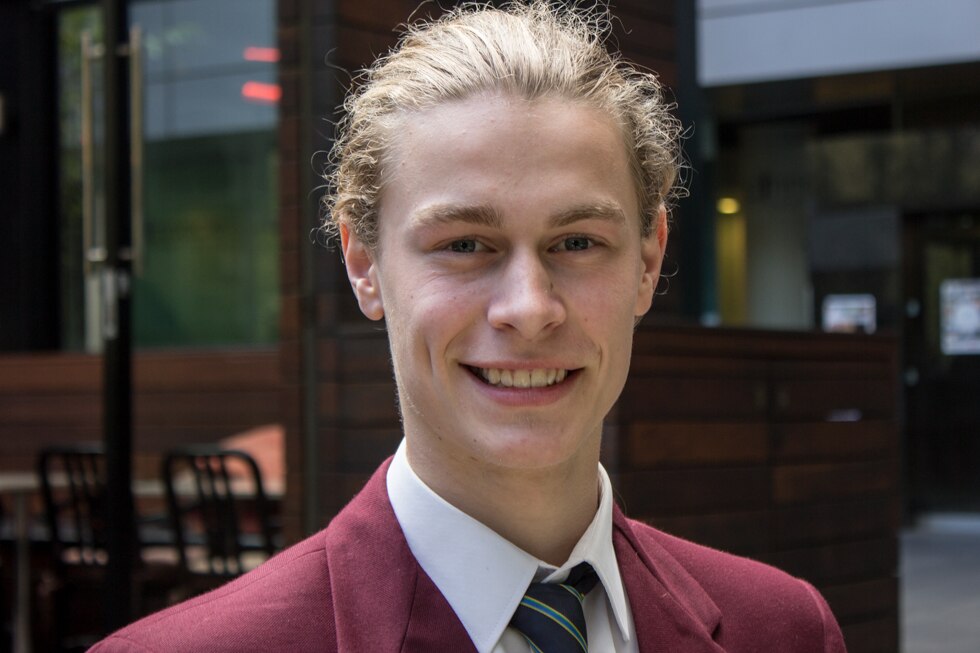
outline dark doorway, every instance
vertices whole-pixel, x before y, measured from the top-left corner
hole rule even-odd
[[[906,215],[904,222],[905,256],[905,389],[909,506],[913,513],[928,511],[980,511],[980,210],[937,214]]]

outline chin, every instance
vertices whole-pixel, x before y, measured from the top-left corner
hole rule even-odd
[[[548,469],[560,466],[577,457],[587,446],[587,442],[580,439],[573,440],[564,435],[569,432],[548,433],[537,430],[530,433],[504,433],[488,434],[491,440],[486,442],[485,455],[481,457],[492,466],[509,469],[530,471],[540,469]]]

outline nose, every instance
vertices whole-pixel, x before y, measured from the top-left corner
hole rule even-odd
[[[555,290],[551,272],[536,253],[514,253],[506,263],[498,285],[493,294],[488,311],[488,320],[493,327],[499,329],[512,329],[525,339],[532,340],[546,334],[566,320],[566,309],[561,297]]]

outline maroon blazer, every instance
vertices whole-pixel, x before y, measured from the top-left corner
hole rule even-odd
[[[386,487],[387,461],[349,505],[322,531],[288,549],[251,572],[215,590],[145,618],[113,634],[90,650],[96,652],[234,652],[253,651],[375,653],[397,652],[456,653],[476,650],[454,612],[412,555],[389,502]],[[842,634],[825,601],[812,586],[771,567],[681,540],[630,519],[614,508],[614,545],[634,618],[640,651],[836,653],[845,651]]]

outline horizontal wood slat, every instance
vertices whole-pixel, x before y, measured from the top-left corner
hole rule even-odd
[[[721,328],[707,330],[688,327],[665,327],[641,325],[634,336],[634,356],[649,355],[686,356],[692,359],[709,358],[740,358],[761,361],[825,362],[829,361],[862,362],[879,362],[887,366],[893,362],[897,339],[893,336],[873,335],[806,333],[787,331],[769,331],[749,329]]]
[[[772,426],[772,442],[774,459],[780,462],[844,460],[860,460],[895,456],[897,452],[896,424],[882,420],[863,420],[854,422],[829,422],[779,423]]]
[[[898,391],[894,378],[882,376],[876,379],[855,379],[849,378],[813,380],[809,379],[781,380],[775,384],[775,417],[782,421],[849,419],[887,419],[893,415]]]
[[[827,586],[823,587],[823,594],[835,615],[841,623],[846,624],[888,614],[899,601],[899,581],[897,577],[892,576],[848,584]]]
[[[681,514],[702,513],[736,510],[740,511],[766,508],[769,502],[770,490],[769,472],[765,467],[708,469],[700,468],[677,470],[638,471],[620,473],[617,477],[622,500],[627,514],[650,515],[656,517]]]
[[[892,610],[889,615],[871,620],[841,625],[849,653],[894,653],[899,650],[899,626],[897,610]]]
[[[770,514],[765,510],[735,511],[722,513],[675,516],[640,517],[640,519],[662,530],[705,545],[723,549],[733,553],[754,557],[767,552],[769,548]]]
[[[344,425],[352,428],[396,426],[400,423],[394,381],[389,378],[373,383],[321,383],[319,389],[318,410],[326,425]]]
[[[774,552],[767,557],[770,562],[793,575],[803,577],[820,586],[893,577],[897,568],[898,560],[898,546],[894,536],[876,539],[837,543],[820,546]]]
[[[275,350],[224,350],[192,352],[177,351],[167,352],[138,352],[133,356],[134,387],[151,392],[190,388],[226,390],[232,388],[267,388],[279,383],[278,354]],[[0,355],[0,395],[71,393],[101,393],[103,365],[101,356],[73,353]]]
[[[11,396],[33,393],[45,393],[98,392],[102,382],[101,358],[80,354],[20,354],[0,356],[0,394]]]
[[[776,504],[785,505],[803,502],[852,497],[863,497],[893,494],[898,486],[898,461],[875,461],[856,463],[799,465],[788,465],[775,468],[773,472],[773,499]]]
[[[895,533],[901,525],[901,505],[893,493],[887,496],[867,498],[863,497],[825,503],[799,505],[774,511],[773,526],[773,541],[777,548],[796,548],[818,544],[822,542],[833,542],[860,539],[870,539]]]
[[[693,422],[654,422],[638,421],[629,426],[625,435],[622,463],[624,469],[639,469],[647,467],[659,467],[701,465],[714,466],[738,464],[766,464],[768,456],[768,426],[764,423]]]
[[[42,426],[51,428],[70,427],[76,424],[95,424],[100,422],[102,409],[101,396],[93,393],[59,396],[52,394],[42,395],[0,396],[0,418],[5,424],[15,426]]]
[[[642,378],[630,379],[617,406],[621,419],[630,421],[659,419],[673,420],[682,418],[704,420],[744,419],[755,420],[765,416],[766,406],[765,386],[759,383],[733,383],[729,380],[709,377],[703,378]]]
[[[158,453],[174,445],[195,442],[210,442],[256,426],[280,422],[282,414],[279,359],[277,350],[230,350],[137,352],[134,357],[134,448],[138,457],[143,452]],[[84,354],[43,354],[0,356],[0,469],[30,469],[37,451],[44,446],[102,439],[102,358]]]

